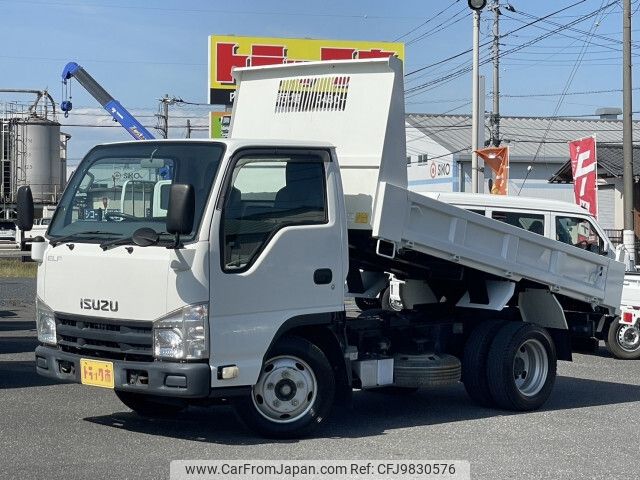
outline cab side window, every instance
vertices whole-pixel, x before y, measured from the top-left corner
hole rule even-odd
[[[286,226],[322,224],[328,222],[324,166],[322,158],[313,155],[269,156],[260,156],[252,155],[240,159],[234,167],[231,182],[223,208],[222,229],[222,269],[227,272],[239,272],[247,270],[276,233]]]
[[[605,253],[604,240],[600,238],[592,224],[587,220],[583,218],[573,217],[562,217],[558,216],[555,221],[556,231],[556,240],[596,253],[601,254]]]
[[[508,212],[492,211],[492,218],[540,235],[544,235],[544,216],[540,214],[527,213],[521,212]]]

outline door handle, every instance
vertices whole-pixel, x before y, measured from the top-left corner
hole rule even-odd
[[[332,270],[328,268],[323,268],[315,270],[314,275],[314,283],[318,285],[324,285],[328,284],[332,282]]]

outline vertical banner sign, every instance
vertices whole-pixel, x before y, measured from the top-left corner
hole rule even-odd
[[[490,167],[494,173],[494,182],[491,190],[491,194],[502,195],[508,195],[509,167],[509,147],[491,147],[482,149],[476,151],[477,155],[483,159],[484,163]]]
[[[575,141],[569,142],[569,147],[574,187],[575,203],[588,210],[595,217],[597,217],[597,167],[596,144],[595,137],[587,137]]]

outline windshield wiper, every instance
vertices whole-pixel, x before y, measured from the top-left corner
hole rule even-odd
[[[134,245],[142,247],[156,245],[160,239],[160,235],[166,234],[166,232],[159,233],[152,229],[147,227],[142,227],[133,232],[131,236],[123,238],[119,238],[104,242],[100,244],[100,248],[105,252],[110,246],[129,245]]]
[[[55,247],[60,244],[68,241],[73,239],[79,235],[85,235],[110,234],[109,232],[99,231],[95,231],[77,232],[72,234],[52,239],[49,242],[52,247]],[[90,237],[86,239],[91,239]]]
[[[132,237],[130,235],[129,237],[121,238],[116,239],[104,242],[99,245],[102,250],[105,251],[110,247],[112,246],[127,245],[135,244]]]

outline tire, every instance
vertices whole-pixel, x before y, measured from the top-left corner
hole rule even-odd
[[[505,324],[499,331],[489,350],[487,366],[487,377],[491,395],[496,405],[504,409],[518,411],[530,411],[540,408],[547,400],[555,383],[557,364],[557,357],[555,347],[551,338],[545,329],[531,324],[516,322]]]
[[[330,412],[335,394],[335,377],[330,362],[319,347],[305,339],[291,336],[279,340],[269,353],[256,384],[248,396],[238,399],[234,405],[239,416],[249,429],[264,437],[273,438],[297,438],[307,434],[324,422]]]
[[[490,407],[495,404],[491,395],[487,375],[487,366],[489,350],[498,331],[504,326],[506,322],[495,320],[490,320],[482,323],[473,330],[465,345],[463,354],[462,365],[462,379],[465,389],[472,400],[481,406],[486,407]]]
[[[373,309],[380,309],[382,304],[380,299],[376,298],[357,297],[354,299],[356,305],[361,311],[365,311]]]
[[[626,324],[620,324],[617,318],[610,323],[606,342],[606,346],[609,351],[615,358],[629,360],[640,359],[640,331],[637,326],[633,326]]]
[[[115,393],[119,400],[125,405],[139,415],[144,417],[155,418],[169,417],[179,413],[187,407],[187,403],[168,399],[161,397],[143,394],[115,390]]]
[[[388,311],[392,311],[397,312],[402,311],[402,307],[395,304],[391,303],[390,298],[390,287],[387,287],[384,291],[381,298],[381,305],[383,310]]]

